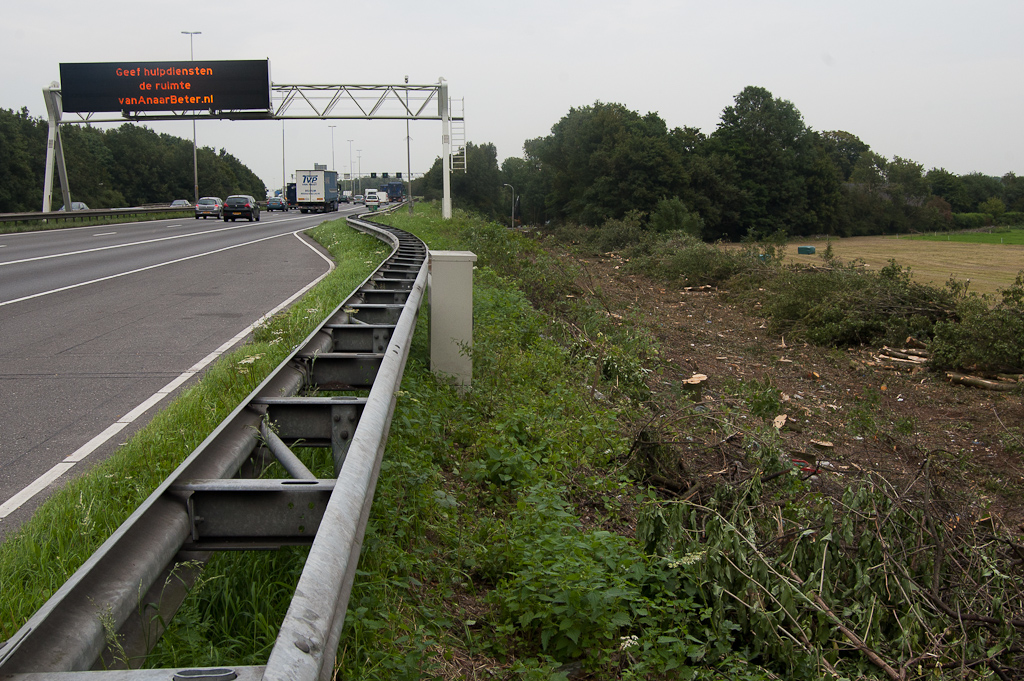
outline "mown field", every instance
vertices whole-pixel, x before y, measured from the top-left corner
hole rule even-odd
[[[981,293],[993,293],[1010,285],[1020,270],[1024,269],[1024,232],[1016,230],[1008,233],[976,233],[949,235],[949,240],[942,240],[942,236],[914,237],[877,236],[794,241],[785,247],[786,261],[796,263],[819,264],[827,244],[831,243],[834,254],[845,263],[861,259],[869,269],[880,270],[891,259],[912,270],[914,279],[920,282],[940,286],[953,277],[963,280],[970,279],[970,290]],[[816,249],[815,255],[801,255],[797,253],[798,246],[813,245]],[[998,242],[1002,237],[1007,243]]]

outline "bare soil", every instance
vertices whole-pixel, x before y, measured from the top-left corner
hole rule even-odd
[[[742,463],[742,443],[759,429],[772,428],[776,416],[788,416],[780,431],[786,452],[824,492],[839,493],[849,479],[873,470],[897,486],[918,476],[928,460],[933,481],[977,522],[992,522],[1019,536],[1024,535],[1024,405],[1021,391],[1002,393],[950,384],[943,374],[920,368],[907,373],[870,366],[879,348],[836,349],[794,344],[779,336],[766,336],[766,322],[755,309],[739,309],[724,291],[674,288],[622,272],[618,257],[578,259],[588,276],[584,288],[599,296],[610,314],[647,325],[659,339],[665,369],[653,385],[664,414],[656,426],[678,460],[678,469],[655,477],[674,491],[693,490],[697,482],[733,475]],[[731,418],[698,433],[673,405],[682,405],[678,385],[697,372],[708,376],[700,405],[711,424],[728,409]],[[750,414],[743,387],[756,379],[759,386],[771,385],[778,392],[779,413],[766,418]],[[735,422],[750,425],[733,431]]]

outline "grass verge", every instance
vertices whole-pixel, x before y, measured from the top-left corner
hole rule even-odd
[[[258,329],[249,343],[229,354],[210,368],[196,385],[183,391],[173,404],[156,415],[149,424],[109,458],[53,494],[21,528],[0,546],[0,574],[4,583],[0,595],[0,641],[11,636],[162,481],[289,352],[374,269],[387,254],[387,248],[377,240],[350,230],[341,219],[313,229],[313,236],[332,252],[338,268],[293,306]]]

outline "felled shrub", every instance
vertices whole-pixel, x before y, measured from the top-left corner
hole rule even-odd
[[[771,332],[800,338],[817,345],[841,347],[882,342],[899,343],[909,335],[930,338],[936,322],[950,318],[956,309],[952,292],[916,283],[911,280],[910,271],[890,260],[890,264],[877,273],[863,271],[852,265],[836,264],[824,271],[787,270],[769,283],[763,311],[769,316]]]
[[[1013,285],[1002,291],[1000,302],[991,308],[988,300],[977,297],[965,298],[958,307],[956,319],[938,323],[935,328],[935,338],[931,345],[933,367],[940,369],[970,369],[988,371],[1024,372],[1024,269],[1017,276]]]
[[[757,248],[729,249],[716,245],[708,244],[685,232],[676,232],[667,235],[644,252],[632,250],[627,253],[631,260],[627,268],[630,272],[640,273],[691,286],[708,285],[719,285],[739,274],[770,267],[776,260],[769,254],[759,253]]]

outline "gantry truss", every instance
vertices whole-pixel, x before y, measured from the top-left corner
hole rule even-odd
[[[55,161],[61,182],[65,204],[70,205],[59,128],[59,124],[106,123],[181,120],[328,120],[351,119],[374,120],[436,120],[442,122],[442,156],[445,165],[442,213],[447,218],[451,215],[450,174],[453,160],[452,139],[452,123],[456,122],[456,131],[464,129],[462,107],[454,114],[446,81],[442,78],[436,83],[424,85],[404,84],[387,85],[313,84],[271,84],[271,106],[266,110],[238,110],[132,111],[127,109],[117,114],[93,112],[63,115],[60,88],[56,82],[44,90],[50,125],[44,193],[43,212],[49,212]],[[465,147],[463,143],[454,150],[456,166],[465,170]]]

